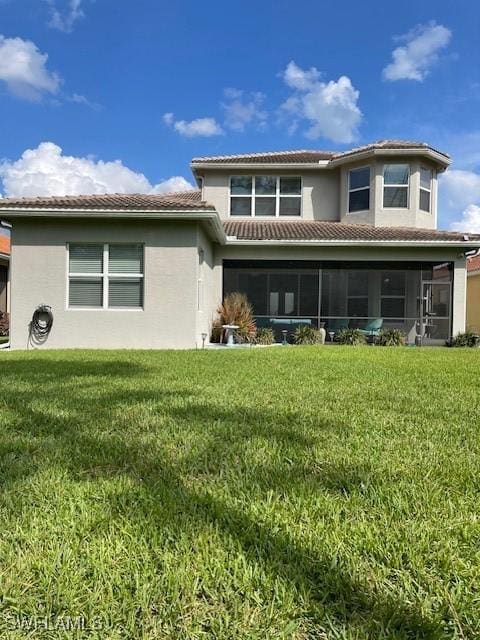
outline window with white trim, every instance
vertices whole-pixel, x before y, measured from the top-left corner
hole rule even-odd
[[[348,212],[351,213],[353,212],[369,210],[370,206],[370,167],[361,167],[349,171],[349,191]]]
[[[302,177],[286,176],[231,176],[230,181],[230,216],[280,217],[287,216],[292,217],[301,216],[302,202]]]
[[[431,193],[433,173],[432,170],[421,166],[420,171],[420,183],[419,202],[419,206],[420,210],[430,213],[431,209]]]
[[[123,308],[143,308],[143,291],[144,269],[143,244],[97,244],[73,243],[68,245],[68,308],[91,308],[108,309]]]
[[[388,164],[384,166],[383,179],[384,179],[383,200],[383,208],[408,208],[408,196],[410,172],[410,168],[408,164]]]

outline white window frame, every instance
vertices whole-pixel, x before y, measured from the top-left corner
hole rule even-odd
[[[382,182],[383,186],[382,191],[382,209],[391,210],[404,210],[410,208],[410,195],[411,173],[411,167],[410,163],[406,162],[388,162],[383,165],[382,176]],[[385,184],[385,180],[384,175],[386,166],[393,166],[395,165],[404,165],[408,166],[408,179],[407,184]],[[386,207],[384,201],[385,187],[390,188],[403,188],[407,190],[406,207]]]
[[[366,165],[364,166],[356,167],[348,170],[348,182],[347,205],[347,215],[353,215],[365,212],[370,211],[371,207],[365,209],[350,211],[350,193],[358,191],[362,191],[368,189],[369,193],[369,204],[370,206],[371,186],[371,165]],[[363,169],[369,169],[369,182],[367,187],[363,187],[351,189],[350,186],[350,175],[352,171],[362,170]]]
[[[421,211],[428,214],[432,213],[432,195],[433,171],[431,168],[424,166],[420,166],[419,177],[419,198],[418,203],[419,211]],[[423,190],[429,194],[429,210],[422,209],[420,205],[421,199],[421,193]],[[421,174],[422,170],[430,172],[430,180],[429,189],[422,187],[421,178]]]
[[[236,174],[229,177],[229,194],[228,215],[233,218],[258,218],[264,220],[275,218],[286,219],[298,219],[303,217],[303,176],[299,175],[279,175],[275,176],[267,174]],[[276,179],[276,187],[275,194],[256,194],[255,187],[256,177],[261,177],[264,176],[271,177]],[[280,215],[280,202],[282,198],[289,198],[287,197],[300,198],[300,214],[291,216],[284,215]],[[255,198],[275,198],[275,215],[255,215]],[[250,194],[232,194],[231,185],[232,179],[237,177],[245,177],[252,178],[252,190]],[[231,210],[231,204],[232,198],[251,198],[251,204],[250,213],[243,216],[239,215],[232,215]],[[300,179],[301,183],[300,194],[280,194],[280,180],[284,178],[291,178]]]
[[[114,273],[110,274],[108,270],[109,260],[109,247],[114,245],[119,246],[138,244],[142,245],[142,255],[143,271],[145,271],[145,249],[144,244],[135,242],[115,243],[87,242],[78,241],[76,242],[67,243],[66,247],[67,275],[66,298],[66,309],[76,311],[88,310],[101,311],[124,311],[135,312],[144,310],[145,295],[144,282],[144,273],[128,273],[124,274]],[[69,257],[71,244],[94,245],[103,245],[103,273],[82,273],[70,272],[69,266],[70,262]],[[142,305],[138,307],[111,307],[108,305],[109,295],[109,279],[142,279]],[[102,278],[102,306],[70,306],[69,298],[70,280],[82,278],[88,279],[97,278]]]

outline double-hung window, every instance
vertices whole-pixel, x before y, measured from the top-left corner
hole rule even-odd
[[[370,207],[370,167],[364,167],[355,169],[349,171],[349,193],[348,212],[354,212],[368,210]]]
[[[431,196],[432,174],[432,170],[422,167],[420,169],[420,182],[419,205],[419,209],[429,213],[431,210]]]
[[[272,217],[288,216],[297,217],[301,215],[302,181],[300,177],[283,176],[283,177],[266,175],[262,176],[232,176],[230,180],[230,216],[239,216]]]
[[[144,271],[143,244],[93,244],[73,243],[68,246],[68,304],[69,308],[127,308],[143,308],[143,287]]]
[[[410,169],[408,164],[386,164],[384,168],[383,176],[384,180],[383,199],[383,208],[408,208],[408,197],[409,185]]]

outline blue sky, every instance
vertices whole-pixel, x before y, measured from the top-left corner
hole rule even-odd
[[[381,138],[422,139],[452,154],[454,165],[442,182],[440,225],[480,230],[480,4],[470,0],[402,3],[301,1],[251,2],[178,2],[98,0],[0,0],[0,100],[1,144],[0,191],[5,195],[39,195],[96,191],[161,191],[186,186],[180,177],[192,181],[187,164],[192,156],[294,148],[344,149]]]

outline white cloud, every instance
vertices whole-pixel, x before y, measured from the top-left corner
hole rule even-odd
[[[472,203],[480,203],[480,174],[473,171],[450,169],[440,176],[439,193],[441,193],[443,207],[449,212],[456,215]]]
[[[291,61],[283,72],[283,80],[293,91],[292,95],[280,107],[281,116],[290,118],[289,132],[293,133],[300,125],[301,121],[308,121],[310,125],[305,132],[306,137],[313,139],[324,137],[338,143],[350,143],[358,137],[358,127],[362,118],[362,114],[357,104],[360,93],[353,86],[350,79],[346,76],[341,76],[337,81],[321,82],[319,71],[314,67],[304,70]]]
[[[35,149],[26,150],[16,161],[3,161],[0,165],[0,177],[3,182],[5,196],[10,197],[52,196],[111,193],[164,193],[174,191],[192,189],[192,185],[180,176],[172,177],[153,186],[142,173],[134,172],[119,161],[106,162],[88,157],[78,157],[63,155],[61,148],[51,142],[43,142]]]
[[[455,231],[462,231],[474,233],[480,233],[480,206],[471,204],[463,211],[461,219],[451,224],[451,229]]]
[[[439,182],[440,208],[441,212],[453,221],[450,225],[450,229],[461,231],[480,232],[480,174],[473,171],[465,170],[449,170],[440,176]]]
[[[207,137],[224,134],[223,130],[214,118],[210,117],[199,118],[191,121],[180,120],[175,121],[173,113],[165,113],[163,116],[163,121],[167,126],[171,127],[181,135],[187,137],[195,137],[199,136],[203,137]]]
[[[57,74],[48,70],[47,66],[48,55],[41,53],[33,42],[19,38],[6,38],[0,34],[0,80],[4,82],[11,93],[22,99],[37,101],[45,94],[56,94],[60,86],[60,80]]]
[[[417,25],[413,30],[396,39],[405,43],[392,51],[392,62],[383,69],[383,79],[393,81],[404,79],[423,81],[428,74],[431,67],[438,59],[440,51],[448,45],[451,39],[451,31],[447,28],[432,21],[426,25]]]
[[[56,0],[46,0],[50,10],[50,20],[48,24],[51,27],[66,33],[70,33],[71,32],[76,21],[84,16],[84,13],[81,7],[82,0],[68,0],[66,8],[62,11],[57,8]]]
[[[265,98],[264,94],[257,92],[248,93],[234,88],[229,88],[224,91],[226,100],[222,104],[225,116],[225,127],[234,131],[242,132],[250,125],[254,125],[261,130],[265,128],[268,115],[263,106]]]

